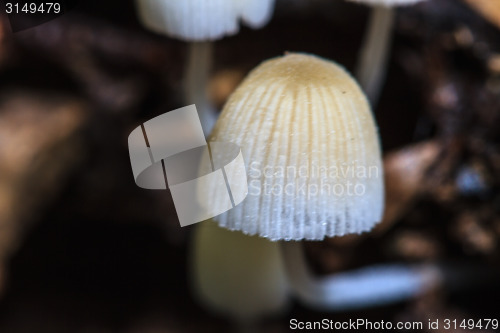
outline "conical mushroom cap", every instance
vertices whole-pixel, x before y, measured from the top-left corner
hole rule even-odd
[[[247,170],[249,194],[242,203],[216,218],[220,226],[250,234],[256,234],[274,240],[320,240],[326,237],[369,231],[382,218],[384,193],[381,155],[377,130],[366,98],[355,80],[342,68],[334,63],[311,55],[299,54],[289,54],[265,62],[252,71],[228,100],[210,138],[211,141],[236,143],[241,147]],[[216,204],[218,196],[213,196],[213,202],[208,204]]]
[[[202,41],[219,39],[227,35],[236,34],[239,30],[240,20],[249,26],[256,29],[265,25],[270,19],[274,6],[274,0],[136,0],[140,18],[143,24],[151,30],[188,41]]]

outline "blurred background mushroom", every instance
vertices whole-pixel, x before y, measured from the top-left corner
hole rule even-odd
[[[369,19],[360,52],[355,74],[361,86],[367,95],[374,108],[377,104],[380,93],[383,88],[387,70],[388,58],[390,51],[395,15],[393,7],[397,6],[414,4],[423,0],[350,0],[350,1],[363,3],[372,6]]]
[[[183,1],[171,0],[136,0],[140,19],[146,27],[158,33],[181,39],[189,43],[189,48],[184,77],[184,96],[186,104],[196,104],[205,134],[209,135],[217,118],[217,113],[207,95],[207,87],[213,60],[213,41],[227,36],[236,34],[239,30],[240,21],[255,29],[262,27],[270,20],[274,7],[274,0],[246,0],[242,1],[224,0],[209,1],[205,0],[187,0]]]

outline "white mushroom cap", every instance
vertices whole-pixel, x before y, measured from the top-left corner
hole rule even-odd
[[[141,21],[151,30],[188,41],[199,41],[219,39],[227,35],[232,35],[238,33],[240,20],[252,28],[260,28],[269,21],[274,7],[274,0],[136,0]]]
[[[250,234],[256,234],[274,240],[320,240],[327,236],[334,236],[367,231],[381,220],[384,202],[383,175],[378,135],[368,102],[355,80],[342,68],[334,63],[314,56],[302,54],[291,54],[266,61],[253,70],[228,100],[211,136],[211,141],[236,143],[241,147],[246,165],[249,191],[247,198],[238,206],[215,218],[220,226]],[[216,205],[219,199],[217,194],[205,205]]]
[[[378,5],[392,6],[411,5],[425,0],[348,0],[348,1],[367,4],[370,5]]]

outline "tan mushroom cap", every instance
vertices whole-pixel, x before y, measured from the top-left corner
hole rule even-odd
[[[381,220],[384,196],[381,156],[377,130],[366,98],[355,80],[341,67],[334,63],[315,56],[303,54],[289,54],[264,62],[252,71],[232,95],[225,106],[212,134],[210,140],[220,142],[232,142],[240,145],[246,163],[249,193],[243,202],[231,210],[215,218],[220,226],[252,235],[256,234],[274,240],[320,240],[327,237],[368,231]],[[208,205],[217,205],[218,197],[214,195]]]
[[[255,29],[264,26],[270,19],[274,6],[274,0],[136,0],[140,18],[144,25],[154,31],[188,41],[202,41],[219,39],[227,35],[232,35],[238,33],[240,21]]]

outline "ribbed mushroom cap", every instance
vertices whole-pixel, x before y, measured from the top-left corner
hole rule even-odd
[[[151,30],[188,41],[202,41],[219,39],[227,35],[232,35],[238,33],[240,20],[252,28],[260,28],[269,21],[274,7],[274,0],[136,0],[140,18],[143,24]]]
[[[425,0],[349,0],[347,1],[362,3],[372,5],[378,5],[392,6],[411,5]]]
[[[231,210],[215,218],[220,226],[250,234],[256,234],[274,240],[320,240],[325,237],[368,231],[381,220],[384,196],[382,163],[377,130],[366,98],[356,82],[344,69],[334,63],[311,55],[299,54],[289,54],[265,62],[252,71],[228,100],[211,136],[210,141],[231,142],[240,145],[246,163],[249,193],[243,202]],[[214,194],[213,201],[205,204],[216,205],[218,198]]]

